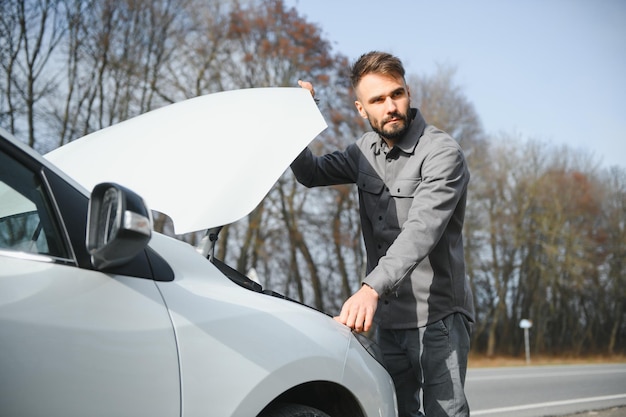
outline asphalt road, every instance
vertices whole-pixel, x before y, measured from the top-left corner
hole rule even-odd
[[[607,409],[600,410],[586,411],[581,413],[571,414],[562,417],[626,417],[626,406],[622,406],[620,407],[614,407]]]
[[[563,416],[593,410],[603,410],[626,405],[626,364],[605,364],[599,365],[530,366],[498,368],[468,368],[466,383],[466,391],[470,404],[472,416],[542,417],[547,416]]]

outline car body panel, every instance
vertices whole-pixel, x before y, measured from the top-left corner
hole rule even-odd
[[[45,156],[90,191],[99,182],[116,182],[135,191],[145,199],[149,207],[172,217],[176,234],[181,234],[229,224],[245,216],[255,208],[292,161],[311,140],[325,128],[326,124],[308,91],[301,88],[262,88],[229,91],[198,97],[160,108],[88,135],[54,150]]]
[[[326,316],[308,307],[253,291],[247,291],[227,280],[221,279],[219,271],[200,256],[181,253],[192,249],[155,239],[152,246],[158,251],[167,254],[167,260],[177,272],[176,284],[158,283],[171,312],[181,356],[181,369],[185,415],[201,416],[208,407],[218,415],[232,415],[236,411],[232,407],[242,402],[256,386],[266,384],[264,395],[259,395],[259,401],[267,401],[267,392],[281,393],[281,386],[288,390],[296,380],[300,382],[322,379],[341,382],[343,363],[350,336],[349,331]],[[251,411],[262,404],[249,399],[251,409],[238,410],[237,415],[250,415]],[[202,279],[197,279],[198,269],[209,269]],[[242,376],[231,380],[223,377],[230,374]],[[208,352],[220,360],[206,360]],[[224,401],[229,394],[233,400]],[[282,369],[285,375],[275,372]]]
[[[129,415],[138,416],[179,415],[179,372],[177,364],[177,352],[171,321],[154,281],[131,277],[115,276],[50,262],[36,262],[9,256],[4,251],[0,256],[0,380],[0,415],[15,416],[94,416]]]
[[[181,358],[181,375],[183,390],[183,407],[186,416],[204,416],[207,409],[211,409],[214,415],[235,416],[253,416],[267,404],[267,398],[277,395],[295,386],[313,381],[325,381],[349,388],[362,402],[362,407],[371,415],[394,416],[394,401],[380,402],[376,398],[395,398],[389,375],[356,341],[347,327],[340,324],[327,315],[305,306],[252,291],[244,291],[237,285],[219,276],[219,271],[191,248],[174,240],[159,236],[150,243],[154,249],[165,256],[167,261],[178,274],[174,283],[157,283],[167,303],[174,325]],[[207,361],[207,352],[220,359]],[[207,270],[202,278],[198,279],[198,270]],[[376,384],[362,384],[373,380],[381,381]],[[225,375],[239,375],[230,379]],[[345,367],[355,361],[355,365]]]

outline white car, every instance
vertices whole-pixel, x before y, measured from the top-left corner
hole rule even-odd
[[[168,106],[81,138],[43,157],[0,128],[0,416],[62,416],[166,416],[239,417],[270,416],[392,417],[397,415],[393,382],[375,356],[375,346],[323,313],[265,290],[212,256],[210,249],[220,227],[244,217],[256,206],[302,148],[326,126],[309,93],[299,88],[246,89],[209,95]],[[177,233],[209,229],[209,248],[203,252],[186,243],[152,231],[151,208],[170,215]]]

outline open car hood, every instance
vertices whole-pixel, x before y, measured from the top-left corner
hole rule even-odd
[[[261,201],[299,153],[327,126],[308,90],[300,88],[260,88],[227,91],[194,98],[158,109],[93,133],[65,145],[44,156],[88,190],[102,182],[114,182],[129,188],[143,197],[150,208],[168,215],[173,219],[175,233],[181,234],[229,224],[249,214]]]

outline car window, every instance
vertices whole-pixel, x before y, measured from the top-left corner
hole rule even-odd
[[[68,252],[53,213],[43,185],[39,176],[4,152],[0,150],[0,250],[8,250],[46,255],[61,258],[68,258]]]

